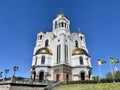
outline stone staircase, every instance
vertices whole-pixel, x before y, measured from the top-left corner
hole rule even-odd
[[[48,86],[44,89],[47,90],[52,90],[54,87],[62,85],[64,83],[57,81],[47,81]]]

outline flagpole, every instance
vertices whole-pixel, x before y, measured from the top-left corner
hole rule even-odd
[[[100,74],[99,78],[99,82],[100,84],[101,76],[101,72],[100,65],[98,63],[99,67],[99,74]]]
[[[113,81],[114,84],[115,82],[115,80],[113,71],[110,61],[109,62],[109,63],[112,75]]]
[[[117,66],[117,63],[114,63],[114,73],[115,75],[118,69]]]

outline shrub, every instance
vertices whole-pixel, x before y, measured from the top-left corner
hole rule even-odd
[[[89,83],[94,84],[99,82],[96,80],[84,80],[80,81],[70,81],[66,83],[69,84],[91,84]]]

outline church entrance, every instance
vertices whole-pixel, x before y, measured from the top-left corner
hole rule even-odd
[[[85,73],[83,72],[80,73],[81,79],[81,80],[85,80]]]
[[[66,74],[66,82],[70,81],[69,80],[69,76],[70,75]]]
[[[39,74],[39,81],[43,81],[44,79],[44,72],[42,70]]]
[[[56,81],[60,81],[59,80],[60,75],[58,73],[56,76]]]

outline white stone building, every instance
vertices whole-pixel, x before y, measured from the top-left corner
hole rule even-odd
[[[37,34],[36,47],[35,45],[33,56],[31,72],[31,79],[36,80],[42,81],[45,80],[59,81],[63,82],[81,80],[88,80],[92,79],[92,77],[91,72],[92,72],[90,56],[89,56],[87,48],[84,34],[80,32],[76,33],[71,33],[70,30],[70,22],[67,17],[63,14],[59,14],[53,21],[53,27],[52,32],[41,32]]]

